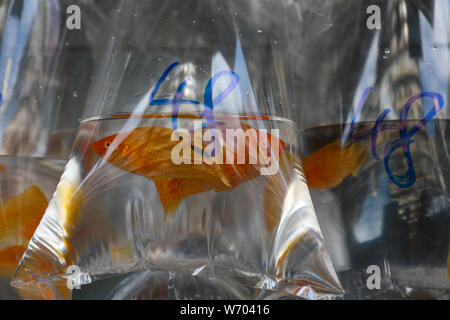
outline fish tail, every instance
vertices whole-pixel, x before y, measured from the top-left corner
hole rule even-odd
[[[70,299],[70,291],[65,285],[61,284],[56,285],[54,289],[42,283],[40,283],[31,287],[21,288],[16,288],[16,290],[22,298],[32,300],[47,300],[66,299]],[[0,275],[12,279],[20,259],[26,250],[25,246],[12,246],[0,251]]]
[[[60,281],[60,282],[51,286],[47,285],[43,283],[40,283],[32,287],[22,288],[16,288],[19,295],[23,298],[29,300],[71,300],[71,291],[66,285],[65,281]]]
[[[352,173],[355,177],[358,176],[359,170],[366,164],[368,156],[368,152],[369,153],[367,148],[364,144],[360,143],[355,143],[357,144],[353,144],[350,148],[353,148],[351,153],[350,153],[352,158],[351,159],[354,164],[354,166],[353,164],[354,169]]]
[[[357,143],[351,146],[352,148],[353,146],[353,152],[351,152],[352,160],[355,164],[354,165],[354,169],[352,173],[355,176],[357,176],[360,170],[365,164],[368,158],[368,150],[366,146],[361,143]]]
[[[24,190],[22,194],[6,199],[0,202],[0,249],[14,245],[21,245],[26,246],[29,240],[33,234],[43,215],[48,204],[47,199],[38,186],[32,186]]]
[[[31,238],[35,230],[39,224],[42,217],[48,205],[48,202],[46,197],[42,191],[38,186],[31,186],[25,190],[23,194],[24,200],[24,204],[22,209],[22,213],[27,216],[21,220],[22,228],[22,233],[24,237],[27,241]]]
[[[0,251],[0,276],[11,278],[13,276],[19,261],[25,251],[25,246],[18,246],[14,245]]]

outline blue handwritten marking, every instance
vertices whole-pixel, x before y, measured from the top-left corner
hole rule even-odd
[[[214,122],[213,110],[214,106],[220,103],[232,92],[239,82],[239,77],[235,72],[229,71],[221,71],[212,77],[209,81],[205,89],[204,96],[204,102],[205,108],[199,118],[204,119],[208,121],[201,127],[213,127],[218,124],[223,124],[223,122]],[[180,62],[174,62],[166,69],[158,81],[151,93],[149,103],[150,106],[163,105],[172,105],[172,126],[175,131],[177,128],[177,122],[180,106],[183,104],[200,104],[199,101],[183,99],[184,91],[187,84],[187,80],[183,81],[179,86],[175,94],[174,99],[155,99],[156,94],[162,84],[169,74]],[[224,91],[220,93],[217,97],[213,99],[213,88],[216,81],[223,76],[230,76],[230,83]]]
[[[401,188],[407,188],[415,183],[416,177],[409,145],[415,141],[411,138],[423,127],[441,110],[444,104],[444,99],[439,93],[431,92],[423,92],[410,98],[405,104],[401,111],[398,124],[387,124],[383,123],[386,117],[391,110],[386,108],[378,117],[373,128],[354,135],[354,129],[357,118],[368,95],[373,88],[369,87],[364,92],[355,111],[350,128],[350,141],[358,141],[370,135],[371,137],[371,153],[376,160],[380,160],[377,154],[376,149],[378,134],[383,131],[388,130],[399,130],[399,139],[387,142],[384,149],[384,164],[386,172],[392,182]],[[432,98],[434,103],[434,108],[426,114],[426,116],[415,125],[411,130],[407,131],[407,118],[410,107],[417,101],[426,97]],[[400,147],[408,165],[408,170],[402,175],[397,175],[392,173],[389,162],[391,155]]]
[[[235,88],[239,82],[239,77],[235,72],[226,70],[227,71],[222,71],[214,75],[208,82],[205,88],[204,97],[205,110],[200,114],[200,119],[207,119],[206,123],[202,124],[201,128],[213,128],[219,125],[223,125],[226,123],[215,121],[213,112],[214,106],[222,102]],[[199,101],[183,99],[185,88],[187,84],[187,80],[183,81],[179,86],[175,94],[174,99],[155,99],[156,94],[162,84],[169,74],[180,62],[174,62],[166,69],[158,81],[151,93],[149,103],[150,106],[161,105],[172,105],[172,126],[175,131],[176,129],[180,106],[183,104],[200,104]],[[227,76],[230,78],[230,82],[226,89],[214,98],[213,97],[213,90],[215,82],[222,76]],[[219,142],[214,139],[215,146],[217,147]],[[194,148],[194,151],[201,154],[201,149],[200,151]],[[191,131],[197,128],[190,127]]]
[[[204,101],[205,109],[201,115],[202,118],[206,118],[208,122],[204,125],[211,127],[211,125],[214,125],[213,109],[215,105],[216,105],[223,101],[234,89],[237,85],[239,81],[239,76],[235,72],[229,71],[221,71],[212,77],[205,88],[204,97]],[[230,83],[225,90],[218,95],[214,100],[213,97],[213,88],[216,81],[223,76],[230,76]]]
[[[183,104],[200,104],[199,101],[183,99],[184,90],[186,85],[186,81],[182,82],[179,86],[175,95],[174,99],[155,99],[156,94],[164,80],[166,79],[168,75],[180,62],[174,62],[166,69],[158,81],[156,85],[152,91],[150,97],[149,106],[160,105],[173,105],[172,112],[173,117],[172,120],[173,129],[177,129],[177,120],[179,107]]]
[[[179,86],[175,95],[175,98],[173,103],[172,114],[172,126],[175,130],[177,127],[177,122],[179,111],[179,109],[181,105],[183,100],[184,90],[187,84],[184,80]]]

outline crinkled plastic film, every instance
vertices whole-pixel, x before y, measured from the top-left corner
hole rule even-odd
[[[14,285],[20,288],[34,287],[43,281],[47,283],[75,280],[80,285],[116,274],[147,269],[175,272],[224,281],[232,279],[252,288],[271,290],[313,298],[336,297],[343,292],[324,244],[299,159],[298,132],[294,119],[297,111],[294,107],[287,26],[291,21],[281,22],[277,19],[290,8],[285,2],[235,1],[170,1],[164,4],[147,1],[121,1],[110,11],[110,30],[102,59],[97,70],[71,156],[43,218],[28,246],[15,275]],[[69,271],[78,269],[82,277],[73,280]]]
[[[450,208],[449,177],[449,112],[448,103],[449,81],[449,1],[422,2],[406,1],[376,1],[369,3],[357,1],[333,1],[326,7],[305,6],[305,1],[292,1],[304,28],[292,31],[293,35],[302,39],[303,50],[294,51],[295,82],[298,86],[295,100],[299,107],[296,120],[300,130],[299,138],[303,167],[319,222],[329,251],[348,298],[358,299],[391,298],[446,298],[450,289],[449,268],[449,213]]]
[[[87,42],[83,42],[83,31],[76,36],[67,34],[63,28],[63,13],[60,1],[18,0],[14,1],[3,1],[0,5],[0,78],[0,191],[0,298],[53,299],[70,298],[70,291],[63,280],[49,285],[44,280],[32,288],[14,290],[9,283],[26,248],[28,243],[40,221],[55,190],[71,151],[89,82],[89,68],[73,70],[77,67],[69,64],[74,58],[88,66],[90,62],[90,55]],[[67,48],[77,46],[76,41],[83,44],[75,53]],[[67,81],[75,73],[77,77]]]
[[[208,278],[177,273],[164,272],[144,271],[145,272],[135,273],[127,276],[112,289],[108,297],[111,300],[192,300],[247,300],[254,299],[261,300],[266,299],[293,300],[312,299],[316,298],[314,290],[304,286],[302,291],[295,294],[291,294],[282,291],[278,292],[273,290],[257,289],[243,285],[241,282],[230,279],[223,280],[215,278]]]

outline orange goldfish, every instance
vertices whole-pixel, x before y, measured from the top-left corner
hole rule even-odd
[[[367,146],[362,143],[355,143],[346,147],[342,147],[339,139],[317,150],[304,158],[303,157],[302,163],[308,186],[313,189],[317,189],[332,188],[340,184],[345,178],[351,174],[355,175],[364,164],[367,158],[368,150]]]
[[[247,164],[250,158],[256,155],[249,152],[249,145],[253,141],[247,141],[243,151],[236,145],[232,150],[225,141],[220,141],[222,155],[230,152],[234,160],[229,163],[216,163],[208,164],[204,162],[200,164],[174,164],[171,157],[171,151],[180,141],[171,141],[173,130],[169,128],[151,126],[137,128],[130,132],[116,134],[94,142],[92,146],[95,152],[115,166],[126,171],[153,179],[165,211],[166,216],[169,212],[175,212],[180,202],[187,196],[211,190],[219,191],[230,190],[238,185],[257,177],[260,175],[259,164]],[[283,152],[285,145],[282,140],[267,134],[269,146],[274,138],[279,145],[278,156]],[[238,157],[237,153],[244,151],[246,158],[243,164],[235,164]],[[108,152],[114,141],[120,141],[115,149]],[[251,127],[242,123],[238,126],[245,131]],[[191,148],[190,159],[194,159],[195,148]],[[205,148],[205,144],[201,143],[202,152]],[[224,127],[218,129],[224,131]],[[259,140],[255,143],[259,146]],[[268,151],[270,157],[270,147]]]
[[[184,164],[176,165],[172,160],[171,153],[173,149],[179,142],[171,140],[173,130],[169,128],[156,126],[149,127],[139,127],[130,132],[115,134],[104,138],[92,144],[93,149],[100,157],[104,158],[112,164],[125,171],[144,176],[151,179],[158,177],[167,177],[192,178],[195,174],[199,180],[209,180],[216,179],[219,175],[215,168],[203,163],[194,166],[190,164]],[[108,152],[115,141],[119,141],[122,140],[118,146],[117,145],[108,157]],[[193,148],[190,155],[183,155],[194,159],[194,152]]]
[[[38,186],[32,186],[24,190],[22,194],[9,198],[0,202],[0,276],[12,277],[20,260],[26,249],[29,240],[32,236],[40,221],[47,207],[48,202],[45,196]],[[43,284],[39,284],[35,288],[28,290],[18,290],[22,297],[30,299],[55,299],[56,297],[49,287]],[[59,295],[65,298],[69,298],[70,292],[67,288],[57,288]]]

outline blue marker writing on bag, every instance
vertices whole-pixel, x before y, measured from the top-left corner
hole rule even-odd
[[[221,71],[211,78],[206,86],[204,94],[204,102],[205,108],[201,115],[201,119],[206,119],[207,121],[203,126],[213,127],[215,123],[213,113],[214,106],[220,103],[232,92],[239,82],[239,77],[234,71]],[[185,87],[188,83],[188,80],[183,81],[179,86],[175,94],[174,99],[155,99],[156,94],[162,84],[172,70],[179,65],[179,62],[174,62],[166,69],[151,92],[149,104],[150,106],[163,105],[172,105],[172,126],[175,131],[177,128],[177,122],[180,106],[183,104],[192,104],[199,105],[199,101],[183,99]],[[223,76],[227,76],[230,78],[230,82],[226,89],[214,98],[213,97],[213,88],[216,81]]]
[[[411,138],[434,117],[441,110],[444,105],[444,99],[439,93],[433,92],[425,92],[415,95],[406,102],[400,113],[398,124],[389,124],[383,123],[386,117],[391,110],[387,108],[379,115],[373,128],[362,132],[358,134],[354,133],[355,124],[359,114],[368,95],[373,88],[369,87],[364,92],[359,102],[352,119],[349,137],[351,142],[359,141],[367,136],[371,136],[371,151],[373,156],[376,160],[380,160],[377,154],[376,150],[378,134],[383,131],[388,130],[399,130],[399,138],[395,140],[387,142],[384,149],[384,164],[386,172],[389,177],[394,184],[401,188],[407,188],[413,185],[416,181],[416,177],[412,158],[409,145],[415,141]],[[427,97],[433,99],[433,107],[413,128],[408,131],[407,128],[408,113],[412,105],[416,102]],[[400,147],[408,165],[408,169],[405,174],[399,175],[392,173],[390,166],[390,156]]]
[[[199,101],[183,99],[184,92],[187,82],[183,81],[179,86],[175,95],[174,99],[155,99],[155,96],[161,85],[167,77],[170,72],[180,63],[178,62],[174,62],[166,69],[158,81],[151,93],[150,97],[149,106],[162,105],[172,105],[172,123],[173,129],[177,129],[177,117],[179,109],[182,104],[200,104]]]
[[[239,81],[239,76],[235,73],[231,71],[221,71],[212,77],[209,81],[205,89],[204,96],[204,101],[205,109],[203,113],[202,112],[202,117],[206,118],[207,122],[206,126],[212,127],[210,126],[214,124],[213,110],[214,106],[222,102],[234,89],[237,85]],[[216,81],[223,76],[230,76],[230,83],[225,90],[221,93],[215,98],[213,100],[213,88]]]

